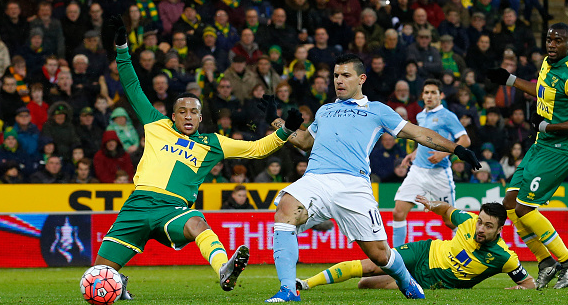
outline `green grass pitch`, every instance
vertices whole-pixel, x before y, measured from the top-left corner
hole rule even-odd
[[[274,265],[250,265],[242,274],[235,289],[230,292],[223,292],[219,285],[219,280],[209,266],[127,267],[121,270],[130,277],[128,288],[134,294],[136,299],[132,301],[119,301],[115,303],[124,305],[147,304],[260,304],[267,298],[271,297],[278,289],[279,285]],[[568,289],[557,290],[549,288],[542,291],[530,290],[518,290],[512,291],[502,289],[515,285],[505,273],[484,281],[473,289],[463,290],[426,290],[426,300],[406,300],[398,290],[357,290],[357,278],[334,285],[321,286],[301,293],[303,303],[310,304],[471,304],[477,305],[486,304],[568,304]],[[0,269],[0,304],[87,304],[82,298],[79,289],[79,280],[86,268],[64,268],[24,269]],[[298,276],[304,278],[312,275],[330,266],[329,264],[308,265],[300,264],[298,268]],[[538,269],[535,263],[524,263],[525,267],[535,277]]]

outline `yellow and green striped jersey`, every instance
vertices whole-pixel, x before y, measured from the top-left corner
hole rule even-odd
[[[568,121],[568,56],[555,63],[551,64],[547,62],[548,56],[543,61],[538,77],[537,88],[537,110],[538,114],[545,118],[545,121],[554,124]],[[568,150],[568,138],[563,136],[552,133],[539,133],[536,142],[538,144],[546,147],[564,150]]]
[[[501,237],[492,242],[481,244],[475,241],[476,223],[479,215],[458,210],[454,210],[451,215],[451,222],[458,227],[455,237],[450,240],[436,240],[432,241],[429,253],[429,267],[435,278],[439,279],[444,288],[470,288],[482,281],[498,273],[510,273],[521,267],[520,263],[516,254],[510,250]]]
[[[157,111],[151,104],[145,95],[141,87],[132,65],[128,49],[117,49],[117,63],[121,82],[124,88],[128,99],[144,126],[145,134],[145,148],[134,178],[135,189],[155,192],[170,195],[191,203],[196,200],[198,189],[208,172],[220,161],[226,158],[261,158],[269,155],[280,148],[286,142],[287,136],[280,128],[277,132],[256,141],[239,141],[215,133],[207,134],[201,134],[197,132],[191,136],[187,136],[179,132],[171,120]]]

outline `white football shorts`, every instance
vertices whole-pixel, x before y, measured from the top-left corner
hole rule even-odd
[[[422,206],[422,204],[415,202],[416,195],[421,195],[426,197],[430,200],[444,201],[449,203],[453,207],[455,203],[455,185],[453,180],[453,176],[451,168],[423,168],[416,166],[411,166],[407,176],[397,191],[395,197],[395,201],[403,201],[410,202]]]
[[[275,200],[276,206],[284,194],[288,193],[302,203],[307,209],[309,218],[306,223],[298,227],[298,232],[302,232],[326,220],[334,218],[341,232],[348,238],[349,242],[358,241],[375,241],[386,240],[387,238],[376,200],[373,194],[370,182],[364,178],[341,173],[327,174],[315,174],[307,173],[300,179],[280,191]]]

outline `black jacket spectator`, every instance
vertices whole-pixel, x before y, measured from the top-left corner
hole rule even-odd
[[[80,140],[75,131],[75,127],[71,119],[73,114],[70,105],[64,102],[56,102],[48,109],[49,119],[43,126],[42,131],[42,135],[52,138],[54,141],[57,153],[65,159],[63,160],[70,160],[73,147],[80,145]],[[64,115],[63,120],[57,116],[59,115]]]
[[[102,136],[104,131],[97,125],[93,124],[94,118],[94,112],[92,108],[88,107],[82,110],[80,114],[80,124],[77,126],[76,131],[81,143],[81,147],[82,147],[84,151],[85,157],[92,159],[101,146]]]
[[[536,43],[534,35],[531,29],[521,20],[516,20],[514,24],[514,29],[512,32],[503,21],[496,26],[495,33],[491,40],[493,44],[494,49],[499,56],[502,56],[503,52],[508,45],[514,46],[514,52],[519,55],[525,55],[527,51],[534,47]]]
[[[19,12],[17,15],[15,10],[13,14],[11,13],[9,14],[13,16],[5,15],[0,20],[0,36],[2,40],[7,46],[11,55],[16,54],[17,50],[24,45],[25,45],[28,38],[30,29],[29,24],[23,16]],[[18,4],[11,3],[7,5],[6,12],[15,9],[21,11]],[[17,6],[18,8],[14,7]]]

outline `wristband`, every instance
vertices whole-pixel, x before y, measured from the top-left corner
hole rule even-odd
[[[546,133],[546,127],[550,124],[547,122],[543,121],[539,123],[538,130],[541,132]]]
[[[517,77],[515,75],[511,74],[510,74],[506,82],[506,85],[509,86],[513,86]]]
[[[119,46],[118,44],[116,47],[118,49],[127,49],[128,47],[128,43],[124,43],[124,44]]]
[[[287,135],[291,135],[294,131],[287,128],[286,127],[284,124],[281,128],[283,129],[283,130]]]

